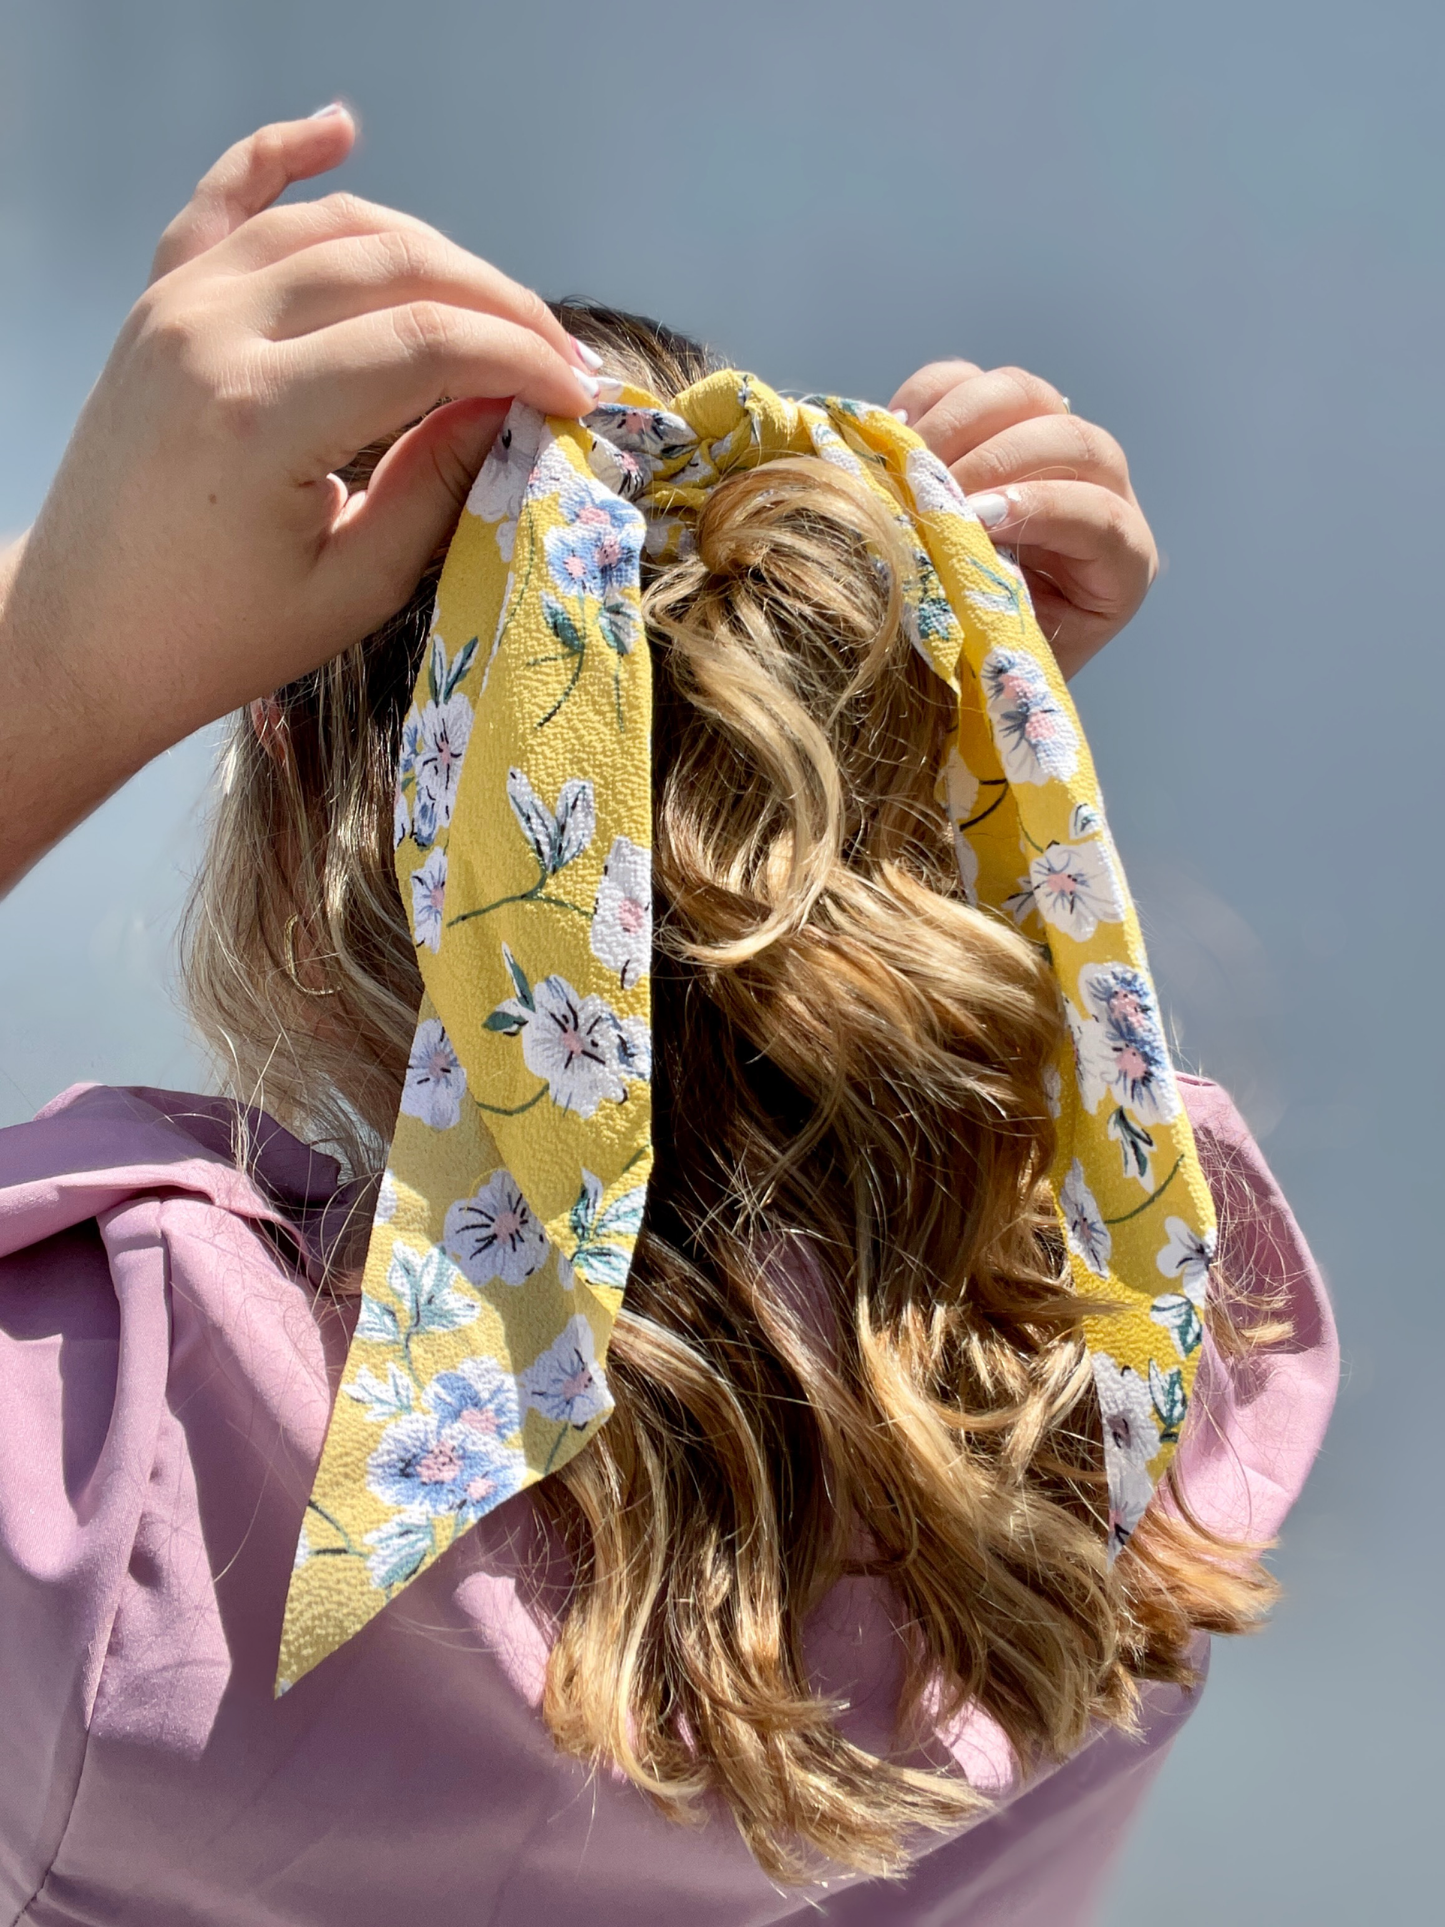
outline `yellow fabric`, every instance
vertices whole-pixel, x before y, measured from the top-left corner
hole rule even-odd
[[[1143,949],[1078,719],[1012,562],[997,553],[946,469],[885,410],[837,399],[785,400],[751,377],[727,370],[695,385],[669,410],[635,390],[576,424],[515,408],[471,495],[441,577],[431,645],[406,729],[397,798],[398,874],[427,989],[366,1265],[363,1305],[298,1548],[281,1645],[279,1691],[333,1651],[490,1508],[568,1460],[607,1418],[606,1343],[622,1297],[650,1174],[650,664],[639,613],[640,554],[668,555],[688,539],[688,520],[719,476],[786,454],[816,454],[864,479],[907,524],[920,564],[909,612],[916,647],[959,695],[958,731],[938,780],[969,894],[1047,946],[1067,1005],[1073,1047],[1057,1068],[1059,1151],[1053,1176],[1078,1289],[1122,1306],[1087,1327],[1104,1422],[1113,1545],[1128,1538],[1177,1442],[1196,1366],[1215,1217],[1169,1062]]]

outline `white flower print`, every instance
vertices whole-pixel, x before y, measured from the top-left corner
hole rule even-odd
[[[969,820],[975,812],[980,786],[979,779],[970,768],[954,743],[950,749],[941,771],[942,799],[951,819],[957,824]]]
[[[944,464],[925,447],[909,448],[906,460],[906,480],[918,509],[921,513],[938,512],[949,513],[969,521],[977,520],[962,489]]]
[[[994,586],[990,589],[968,588],[965,592],[967,600],[974,606],[994,612],[1018,614],[1022,608],[1032,607],[1025,579],[1008,548],[996,548],[992,565],[976,565],[986,580]]]
[[[1178,1279],[1181,1293],[1197,1308],[1203,1308],[1209,1281],[1209,1269],[1214,1260],[1218,1234],[1213,1226],[1203,1237],[1182,1219],[1171,1215],[1165,1219],[1167,1242],[1156,1256],[1156,1267],[1166,1276]]]
[[[1109,1543],[1111,1553],[1119,1552],[1137,1526],[1151,1498],[1154,1486],[1147,1467],[1160,1450],[1160,1435],[1149,1385],[1129,1366],[1121,1367],[1111,1355],[1100,1351],[1093,1356],[1092,1369],[1101,1413],[1106,1473],[1110,1500]]]
[[[1054,695],[1040,665],[1023,650],[996,647],[985,659],[981,671],[986,703],[1003,766],[1011,782],[1038,785],[1072,776],[1078,763],[1079,741],[1074,725]]]
[[[393,840],[393,850],[398,849],[401,843],[411,830],[411,814],[409,800],[404,790],[398,785],[394,797]]]
[[[415,775],[416,765],[422,746],[422,726],[421,713],[413,703],[403,723],[401,752],[398,770],[398,780],[403,781]]]
[[[413,872],[410,880],[413,897],[413,919],[416,943],[425,945],[435,953],[440,950],[447,874],[447,855],[445,850],[434,847],[421,867]]]
[[[421,744],[415,761],[419,820],[423,799],[431,804],[437,829],[450,824],[473,720],[472,706],[467,697],[459,693],[442,702],[428,701],[421,715]]]
[[[980,789],[979,780],[964,760],[955,744],[951,748],[940,773],[937,794],[947,813],[951,827],[958,871],[968,900],[977,903],[978,854],[963,827],[974,816]]]
[[[602,1367],[596,1360],[594,1339],[589,1321],[579,1313],[570,1319],[557,1339],[517,1379],[523,1409],[533,1408],[549,1419],[580,1428],[614,1409]]]
[[[543,417],[524,403],[514,403],[469,495],[466,510],[494,526],[495,536],[503,561],[511,562],[517,523],[542,435]]]
[[[397,1182],[394,1172],[388,1167],[384,1170],[378,1194],[374,1221],[384,1224],[389,1223],[394,1219],[398,1203]]]
[[[520,1286],[542,1266],[550,1249],[546,1234],[508,1170],[497,1169],[471,1199],[455,1201],[446,1212],[442,1241],[447,1252],[473,1284],[486,1285],[497,1279],[510,1286]]]
[[[1124,914],[1124,903],[1108,850],[1099,841],[1076,844],[1053,843],[1029,864],[1029,896],[1044,921],[1081,943],[1092,937],[1100,922],[1120,922]]]
[[[652,1074],[652,1052],[650,1027],[644,1018],[614,1019],[617,1029],[616,1048],[618,1069],[624,1078],[636,1082],[649,1082]]]
[[[1051,1117],[1057,1120],[1062,1116],[1062,1100],[1063,1082],[1061,1073],[1056,1065],[1051,1064],[1044,1067],[1042,1079],[1045,1093],[1045,1100]]]
[[[1098,1021],[1085,1015],[1066,997],[1063,1001],[1073,1049],[1076,1077],[1082,1102],[1087,1110],[1094,1113],[1109,1090],[1108,1076],[1112,1069],[1112,1059]]]
[[[405,1114],[416,1117],[438,1130],[450,1129],[458,1122],[462,1097],[467,1087],[467,1074],[453,1048],[439,1019],[430,1017],[418,1026],[411,1051],[400,1108]]]
[[[624,449],[648,459],[655,468],[671,464],[696,444],[696,433],[682,417],[661,409],[639,408],[625,403],[603,403],[585,418],[586,425],[615,448]]]
[[[595,791],[591,781],[572,777],[562,784],[555,813],[540,799],[525,772],[513,766],[507,775],[507,795],[514,815],[544,875],[551,876],[570,864],[589,847],[596,828]]]
[[[312,1555],[312,1551],[304,1523],[299,1533],[297,1545],[293,1560],[293,1574],[299,1572]]]
[[[608,968],[618,973],[622,989],[629,989],[649,972],[651,953],[651,853],[620,835],[612,843],[598,887],[590,931],[590,950]]]
[[[821,459],[854,476],[863,476],[865,466],[829,422],[824,419],[809,423],[811,438],[815,454]]]
[[[1203,1337],[1203,1328],[1198,1309],[1183,1292],[1159,1294],[1151,1303],[1150,1316],[1153,1321],[1169,1331],[1179,1356],[1185,1359],[1198,1349]]]
[[[1086,1180],[1081,1160],[1075,1158],[1061,1188],[1059,1200],[1069,1247],[1097,1277],[1107,1278],[1112,1249],[1112,1237]]]
[[[603,1100],[624,1101],[627,1091],[618,1065],[622,1028],[612,1009],[597,995],[580,996],[566,979],[552,974],[531,988],[505,945],[503,953],[519,995],[501,1004],[488,1020],[488,1028],[506,1035],[520,1034],[526,1068],[546,1080],[553,1103],[589,1119]]]

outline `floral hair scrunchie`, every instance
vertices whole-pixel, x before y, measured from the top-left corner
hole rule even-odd
[[[515,406],[471,493],[445,562],[426,660],[406,724],[396,801],[397,869],[426,988],[371,1238],[362,1305],[297,1551],[282,1637],[278,1691],[335,1650],[487,1511],[569,1460],[608,1418],[605,1350],[626,1286],[650,1173],[651,671],[639,604],[642,553],[666,559],[718,478],[784,455],[815,454],[869,484],[905,524],[919,564],[907,611],[916,648],[958,696],[958,726],[938,778],[967,892],[1046,943],[1065,1003],[1072,1043],[1050,1082],[1059,1124],[1053,1183],[1078,1289],[1120,1307],[1085,1327],[1101,1406],[1114,1548],[1136,1525],[1178,1441],[1194,1377],[1215,1229],[1213,1208],[1178,1094],[1140,935],[1078,719],[1013,563],[996,552],[951,476],[919,439],[882,408],[825,397],[793,403],[749,376],[726,370],[693,385],[669,409],[634,389],[576,423]]]

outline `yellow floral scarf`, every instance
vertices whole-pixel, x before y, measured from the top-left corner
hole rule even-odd
[[[279,1691],[343,1643],[486,1512],[575,1455],[612,1409],[603,1365],[644,1210],[652,1154],[650,1128],[650,662],[639,609],[642,552],[665,557],[687,538],[687,520],[719,477],[785,455],[814,454],[870,484],[906,523],[920,565],[908,612],[917,649],[958,695],[958,730],[938,779],[969,897],[1018,923],[1048,949],[1064,998],[1073,1043],[1052,1081],[1060,1144],[1053,1179],[1077,1287],[1123,1307],[1087,1326],[1104,1425],[1113,1547],[1135,1527],[1179,1437],[1195,1370],[1216,1227],[1173,1075],[1142,943],[1078,719],[1012,562],[996,552],[946,468],[886,410],[830,397],[790,402],[751,377],[726,370],[693,385],[670,409],[633,389],[576,423],[515,406],[475,485],[446,559],[426,661],[406,724],[396,803],[397,869],[426,988],[366,1263],[363,1302],[297,1551],[281,1643]]]

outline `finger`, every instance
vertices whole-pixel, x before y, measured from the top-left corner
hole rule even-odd
[[[217,259],[233,271],[257,271],[307,248],[338,239],[395,230],[442,240],[439,231],[420,219],[340,189],[314,200],[303,200],[266,208],[239,227]]]
[[[337,521],[323,564],[323,584],[339,583],[348,599],[355,593],[375,600],[364,615],[377,622],[401,605],[454,530],[472,484],[505,419],[509,405],[504,399],[459,401],[438,408],[400,438],[383,457],[364,492],[351,496]]]
[[[450,297],[427,295],[419,284],[436,270],[455,277],[458,284],[485,288],[484,311],[499,313],[535,330],[567,359],[579,365],[593,366],[538,294],[454,244],[426,222],[347,193],[336,193],[311,202],[270,209],[243,226],[217,254],[217,263],[230,269],[256,269],[263,310],[268,299],[283,304],[290,281],[284,263],[301,263],[291,271],[304,302],[307,280],[321,316],[326,275],[335,266],[379,290],[382,297],[348,308],[338,300],[334,318],[403,304],[409,299]],[[386,295],[385,282],[390,269],[418,288],[412,295],[399,285]],[[355,244],[349,256],[345,250],[322,256],[321,251],[348,241]],[[299,261],[305,253],[321,256],[308,264]],[[287,334],[304,332],[300,326],[283,330]]]
[[[1022,566],[1040,571],[1067,592],[1074,608],[1116,618],[1137,609],[1157,570],[1157,552],[1149,525],[1137,505],[1102,485],[1069,481],[1036,481],[970,496],[970,504],[996,544],[1015,549]]]
[[[907,421],[915,424],[944,397],[951,387],[982,372],[977,364],[961,359],[950,359],[929,364],[912,375],[894,395],[889,407],[896,412],[901,411]]]
[[[166,228],[155,251],[151,276],[152,282],[215,245],[270,204],[293,182],[311,177],[335,167],[349,154],[356,138],[356,122],[348,109],[338,103],[307,119],[266,125],[230,148],[201,179],[187,205]]]
[[[1068,416],[1066,400],[1051,384],[1025,370],[1009,367],[986,371],[956,384],[913,424],[932,451],[950,467],[975,448],[1018,423],[1044,415]]]
[[[519,398],[546,414],[577,417],[596,406],[600,383],[571,364],[534,329],[511,320],[426,301],[359,316],[270,349],[287,392],[287,424],[300,466],[320,463],[323,471],[338,467],[358,449],[416,420],[440,400]]]
[[[571,338],[538,295],[438,233],[425,228],[392,227],[385,230],[326,241],[299,251],[254,275],[249,293],[256,305],[258,326],[274,340],[309,334],[355,316],[426,300],[509,319],[540,333],[564,359],[576,360]]]
[[[1132,501],[1127,461],[1121,446],[1106,430],[1071,415],[1051,414],[1024,421],[995,434],[950,464],[954,476],[966,493],[1001,488],[1013,482],[1050,479],[1093,483]]]

